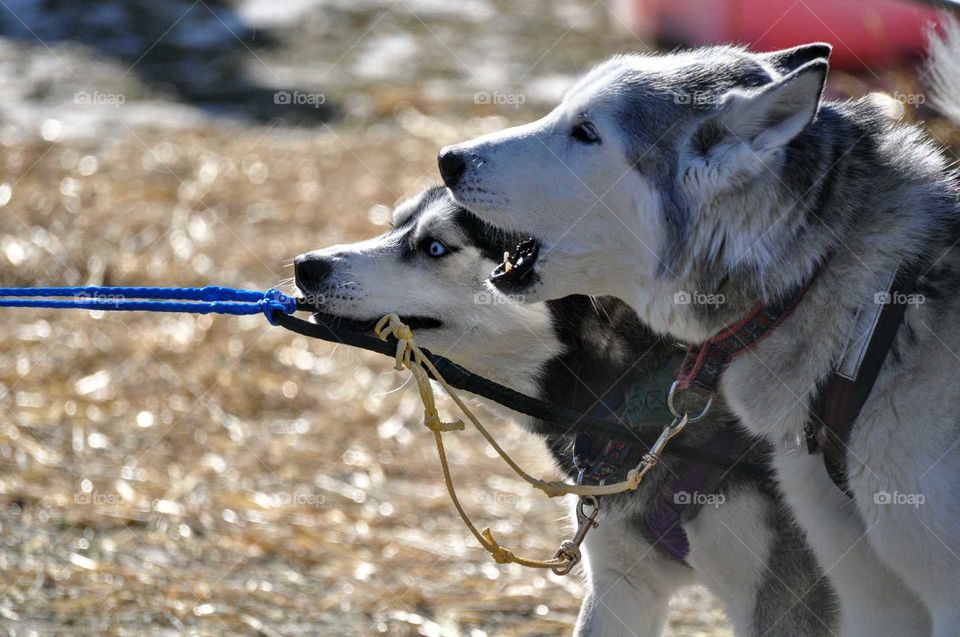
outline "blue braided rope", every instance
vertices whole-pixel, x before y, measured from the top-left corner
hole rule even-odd
[[[20,288],[0,288],[0,307],[15,307],[125,311],[176,312],[182,313],[244,315],[263,313],[271,324],[276,325],[276,313],[291,314],[296,311],[296,300],[273,288],[265,292],[213,286],[197,288],[79,286],[74,287]]]

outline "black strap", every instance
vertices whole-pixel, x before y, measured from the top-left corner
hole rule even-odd
[[[917,287],[917,268],[912,266],[904,266],[899,269],[885,297],[878,296],[873,302],[885,301],[856,376],[852,379],[833,371],[819,393],[812,410],[812,424],[807,431],[808,450],[812,453],[822,452],[826,469],[832,480],[845,494],[852,497],[848,484],[848,461],[847,446],[853,425],[870,395],[904,318],[907,307],[913,300]]]
[[[508,408],[541,421],[541,433],[545,435],[568,436],[583,432],[632,443],[642,443],[648,448],[654,444],[666,422],[633,423],[629,428],[618,418],[599,417],[569,409],[531,397],[472,373],[449,360],[423,349],[423,353],[451,386],[492,400]],[[278,314],[276,324],[304,336],[360,348],[394,357],[396,353],[396,344],[356,330],[307,321],[290,315]],[[728,458],[699,448],[672,441],[668,452],[679,457],[689,458],[737,472],[764,475],[764,470],[757,465]]]

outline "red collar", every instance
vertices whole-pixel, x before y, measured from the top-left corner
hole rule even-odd
[[[721,375],[736,356],[751,349],[768,335],[792,313],[819,274],[819,266],[806,283],[790,294],[766,304],[759,303],[738,322],[722,329],[712,337],[701,344],[689,346],[678,376],[676,385],[677,389],[697,388],[710,393],[715,393]]]

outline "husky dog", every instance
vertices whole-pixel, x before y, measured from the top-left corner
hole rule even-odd
[[[583,412],[609,405],[622,386],[662,366],[677,348],[643,328],[635,315],[622,301],[575,296],[540,304],[505,302],[486,291],[485,280],[513,240],[483,223],[454,202],[444,188],[433,188],[400,205],[395,211],[393,228],[375,239],[306,253],[296,259],[296,282],[305,298],[315,301],[319,320],[335,320],[364,330],[385,313],[396,312],[414,327],[418,343],[485,377],[522,392]],[[670,454],[669,446],[660,466],[634,492],[601,498],[600,526],[589,533],[584,548],[588,590],[578,622],[578,635],[657,636],[665,631],[669,598],[678,588],[698,581],[720,598],[738,635],[834,635],[836,605],[830,588],[772,484],[772,475],[761,461],[759,473],[745,474],[714,469],[703,494],[672,492],[685,475],[704,467]],[[658,545],[669,538],[653,534],[649,522],[667,497],[699,500],[681,512],[679,522],[690,550],[682,557]],[[730,424],[715,419],[688,426],[688,443],[714,447],[725,429],[727,452],[734,458],[745,456],[755,444]],[[547,445],[562,470],[572,479],[578,474],[570,461],[574,435],[547,437]],[[638,445],[623,456],[615,480],[636,463],[646,447]],[[521,421],[537,433],[544,424],[525,417]]]
[[[746,429],[777,447],[773,462],[783,492],[840,598],[843,635],[960,635],[960,402],[960,266],[957,181],[947,157],[918,126],[898,122],[891,100],[875,96],[841,103],[822,99],[830,46],[814,44],[759,55],[727,45],[668,54],[618,56],[593,69],[569,91],[558,107],[541,120],[442,150],[439,159],[443,179],[457,200],[488,223],[528,237],[490,278],[495,287],[535,302],[576,294],[607,294],[625,300],[652,329],[695,345],[735,323],[757,304],[803,295],[793,312],[761,342],[732,361],[720,377],[719,392]],[[857,312],[882,302],[890,278],[903,265],[919,273],[918,292],[845,446],[850,499],[832,484],[820,458],[807,454],[801,443],[818,385],[833,371],[855,333]],[[937,103],[944,112],[960,118],[960,26],[946,19],[943,36],[932,35],[930,66]]]

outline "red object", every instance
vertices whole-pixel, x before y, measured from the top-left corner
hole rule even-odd
[[[834,45],[831,64],[850,69],[860,69],[894,64],[905,57],[923,54],[926,44],[926,31],[937,19],[937,11],[906,0],[620,0],[620,13],[627,25],[642,37],[662,38],[692,46],[726,42],[743,43],[758,51],[778,49],[814,41],[824,41]]]

